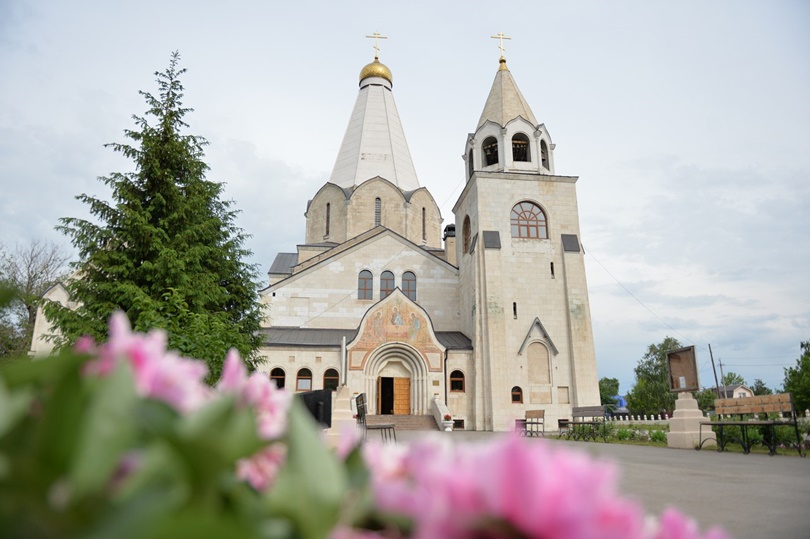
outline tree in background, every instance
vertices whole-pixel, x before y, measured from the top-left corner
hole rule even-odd
[[[670,413],[674,408],[676,395],[670,391],[667,379],[666,352],[683,347],[677,339],[668,336],[659,344],[653,344],[649,346],[647,352],[638,363],[635,369],[636,383],[627,397],[629,409],[635,414],[658,414],[665,410]]]
[[[604,377],[599,380],[599,388],[601,405],[607,405],[612,409],[616,407],[617,403],[615,398],[619,393],[619,388],[620,384],[618,379]]]
[[[740,375],[736,373],[730,371],[723,376],[722,383],[724,386],[747,385],[745,379]]]
[[[24,354],[30,347],[37,310],[41,303],[43,294],[64,275],[68,258],[62,247],[52,242],[34,240],[29,243],[17,244],[13,252],[0,248],[0,282],[6,289],[15,291],[13,297],[9,297],[9,302],[0,309],[0,356]]]
[[[697,401],[699,409],[705,413],[706,412],[714,409],[714,401],[718,398],[716,389],[712,388],[705,388],[697,392],[696,392],[694,396]]]
[[[754,383],[752,384],[751,388],[755,396],[765,395],[769,395],[773,394],[773,391],[767,387],[763,380],[759,379],[755,379]]]
[[[182,107],[183,87],[179,78],[186,70],[178,68],[179,54],[174,52],[167,70],[156,73],[159,95],[143,92],[148,109],[144,117],[133,116],[137,129],[124,131],[131,143],[107,145],[133,161],[135,172],[115,173],[99,179],[112,189],[112,202],[85,194],[78,196],[98,222],[63,217],[59,229],[70,237],[81,259],[72,265],[77,277],[66,284],[69,293],[78,306],[74,311],[52,302],[46,305],[46,314],[62,335],[55,339],[61,347],[84,335],[106,340],[108,318],[117,309],[125,312],[137,332],[159,327],[168,330],[169,346],[188,356],[205,359],[209,366],[209,381],[218,379],[227,349],[234,346],[249,363],[256,362],[260,313],[256,289],[256,267],[242,261],[251,254],[244,246],[246,234],[234,224],[238,212],[231,201],[220,200],[224,184],[207,180],[203,149],[207,142],[202,138],[182,133],[188,126],[183,119],[192,109]]]
[[[784,391],[792,394],[794,406],[797,410],[802,411],[810,409],[810,341],[800,343],[802,354],[797,360],[795,367],[789,367],[784,369],[785,375],[783,385]]]

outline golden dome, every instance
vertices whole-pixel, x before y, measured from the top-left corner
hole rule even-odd
[[[378,77],[386,80],[392,84],[392,74],[389,68],[383,64],[375,57],[374,61],[366,65],[361,71],[359,79],[361,81],[370,77]]]

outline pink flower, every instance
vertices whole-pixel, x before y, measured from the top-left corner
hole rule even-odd
[[[108,374],[118,362],[125,361],[132,367],[137,392],[140,396],[161,400],[171,405],[180,412],[187,413],[197,409],[209,398],[210,391],[203,381],[208,371],[203,362],[184,358],[173,352],[167,352],[167,337],[164,330],[152,330],[147,334],[133,333],[126,315],[119,311],[113,314],[110,320],[110,337],[108,342],[97,348],[98,359],[87,364],[85,374],[104,376]],[[94,351],[92,340],[82,339],[77,344],[77,350]]]
[[[221,392],[237,394],[238,402],[243,406],[250,406],[255,410],[259,434],[263,439],[272,440],[281,436],[286,430],[286,420],[292,396],[288,392],[278,389],[275,384],[265,375],[261,373],[253,373],[249,378],[245,366],[236,350],[230,349],[223,368],[223,375],[216,388]]]
[[[694,520],[687,517],[676,510],[671,508],[664,511],[661,516],[657,532],[654,536],[655,539],[728,539],[728,535],[722,530],[718,528],[711,528],[705,535],[701,535]]]
[[[481,536],[497,537],[506,526],[523,536],[553,539],[624,538],[645,539],[644,514],[640,506],[619,496],[615,486],[615,471],[612,466],[593,461],[581,454],[554,450],[546,444],[526,441],[515,437],[506,437],[486,444],[455,446],[442,440],[421,441],[408,447],[367,444],[363,455],[372,472],[372,486],[376,502],[382,510],[406,515],[414,521],[414,537],[423,538],[439,537],[458,538]],[[686,527],[687,535],[657,535],[654,539],[683,539],[700,537],[693,529]],[[662,520],[662,527],[683,525],[682,521],[669,514]]]
[[[242,459],[237,462],[237,477],[248,482],[253,488],[259,491],[265,490],[271,486],[286,458],[287,447],[280,443],[274,443],[247,459]]]

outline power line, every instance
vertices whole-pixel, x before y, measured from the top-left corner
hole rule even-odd
[[[661,323],[685,340],[701,348],[705,351],[709,351],[704,347],[699,345],[693,340],[687,337],[674,328],[664,320],[636,296],[622,283],[602,264],[589,248],[586,248],[584,244],[582,244],[584,252],[594,259],[601,268],[629,295]]]

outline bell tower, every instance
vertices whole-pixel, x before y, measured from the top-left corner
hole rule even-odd
[[[461,237],[456,243],[462,316],[465,333],[471,337],[475,351],[475,430],[509,430],[515,418],[523,417],[526,410],[544,409],[548,421],[570,417],[572,406],[599,405],[600,399],[584,262],[580,236],[576,189],[577,177],[556,175],[551,137],[544,124],[539,123],[508,69],[502,43],[507,37],[500,34],[501,54],[495,78],[474,132],[468,135],[464,153],[466,185],[453,209]]]

